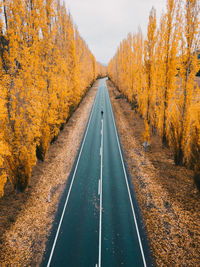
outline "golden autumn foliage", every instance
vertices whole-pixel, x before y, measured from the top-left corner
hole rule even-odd
[[[98,74],[98,78],[106,77],[107,75],[107,67],[98,62],[96,62],[96,69]]]
[[[153,115],[153,112],[150,110],[153,108],[153,104],[155,88],[155,73],[154,69],[155,61],[154,62],[155,57],[155,53],[156,35],[156,12],[154,8],[153,7],[150,13],[147,34],[147,38],[144,43],[144,72],[146,77],[145,78],[145,94],[147,99],[145,104],[146,108],[146,120],[149,122],[153,120],[150,118],[150,114]]]
[[[127,38],[121,42],[116,54],[109,63],[108,68],[108,74],[111,79],[132,104],[136,111],[140,113],[145,120],[145,137],[147,140],[149,129],[148,123],[152,128],[153,132],[158,132],[164,145],[168,144],[174,153],[174,159],[176,164],[186,164],[195,169],[196,173],[200,173],[200,148],[199,144],[200,140],[200,84],[197,83],[196,75],[200,67],[200,61],[198,57],[200,46],[199,38],[200,28],[200,4],[198,0],[167,0],[166,12],[162,14],[158,27],[156,21],[156,12],[153,7],[150,13],[146,40],[143,39],[140,29],[137,34],[129,34]]]
[[[77,106],[89,87],[96,78],[98,69],[95,58],[80,35],[65,7],[60,0],[2,0],[0,5],[0,118],[0,196],[3,196],[3,188],[8,176],[14,188],[18,191],[23,191],[28,185],[31,175],[32,168],[36,163],[37,157],[43,161],[51,141],[57,136],[61,128],[72,112]]]
[[[143,133],[143,141],[145,141],[149,143],[150,141],[150,128],[148,122],[145,120],[144,124],[145,122],[145,129]]]

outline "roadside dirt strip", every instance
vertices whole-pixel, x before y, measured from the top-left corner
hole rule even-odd
[[[33,171],[30,185],[27,191],[23,194],[17,194],[13,193],[10,184],[8,183],[5,190],[5,195],[0,201],[0,266],[39,266],[42,259],[42,256],[45,248],[45,244],[51,228],[60,198],[66,186],[67,179],[70,172],[81,141],[95,96],[98,88],[99,81],[96,81],[94,85],[87,94],[76,111],[65,126],[63,131],[59,135],[58,139],[51,146],[44,162],[38,162]]]
[[[151,136],[151,144],[148,152],[143,151],[142,142],[142,134],[144,130],[144,123],[142,118],[131,109],[131,106],[110,81],[107,81],[110,96],[117,125],[129,172],[133,181],[147,231],[153,256],[157,266],[199,266],[200,260],[200,233],[199,229],[200,225],[200,194],[196,188],[193,181],[193,171],[189,170],[184,167],[175,166],[173,160],[173,156],[169,149],[163,148],[158,135]]]

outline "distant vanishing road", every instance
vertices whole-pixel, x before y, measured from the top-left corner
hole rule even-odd
[[[125,266],[129,267],[140,266],[151,266],[152,262],[150,251],[143,227],[139,210],[132,183],[130,179],[123,159],[123,155],[106,84],[106,79],[101,79],[95,100],[86,128],[81,145],[68,181],[67,187],[61,202],[50,239],[47,245],[46,252],[42,262],[42,266],[62,267],[60,266],[75,267],[110,267]]]

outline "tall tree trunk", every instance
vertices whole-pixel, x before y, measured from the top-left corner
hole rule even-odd
[[[3,6],[5,21],[6,31],[8,30],[8,26],[7,13],[6,6],[6,2],[7,1],[3,0]]]
[[[167,141],[166,130],[166,118],[167,102],[167,87],[165,88],[164,101],[164,109],[163,124],[163,128],[162,141],[163,145],[167,145]]]

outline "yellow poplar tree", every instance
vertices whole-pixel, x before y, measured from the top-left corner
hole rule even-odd
[[[137,111],[139,111],[139,113],[144,115],[144,113],[145,107],[144,109],[145,102],[143,98],[144,98],[144,62],[143,58],[144,50],[144,42],[142,32],[140,28],[139,28],[137,33],[134,39],[135,39],[133,50],[134,53],[133,62],[135,62],[134,66],[132,70],[133,71],[132,76],[135,76],[134,83],[136,98],[137,103],[135,103],[133,104],[137,107]]]
[[[182,38],[182,46],[180,58],[180,73],[181,81],[182,93],[180,97],[181,121],[179,129],[178,139],[177,143],[178,145],[177,152],[175,155],[175,160],[177,164],[183,164],[184,152],[186,158],[188,151],[184,151],[186,146],[185,145],[194,136],[190,133],[191,121],[191,109],[193,104],[194,104],[196,93],[194,90],[195,86],[195,76],[199,69],[199,64],[197,55],[197,51],[199,47],[200,15],[200,6],[199,1],[195,0],[186,0],[184,11],[184,22],[185,20],[183,31],[184,34]]]
[[[30,178],[32,165],[36,163],[35,149],[37,136],[39,136],[39,126],[40,122],[38,114],[40,107],[37,102],[38,92],[37,90],[33,90],[34,86],[34,78],[31,73],[37,58],[35,54],[35,49],[34,45],[35,41],[30,28],[35,26],[30,21],[31,17],[30,13],[31,9],[29,5],[21,0],[18,0],[13,2],[3,1],[6,8],[6,15],[4,12],[4,17],[6,16],[6,30],[5,39],[9,40],[8,49],[4,53],[3,58],[6,58],[6,68],[3,69],[3,83],[6,93],[6,130],[4,135],[4,139],[9,149],[9,154],[4,159],[6,172],[12,184],[17,191],[23,191],[26,187]]]
[[[162,120],[162,127],[160,130],[163,144],[167,144],[167,134],[168,118],[168,114],[171,110],[169,109],[170,103],[175,94],[176,86],[176,77],[178,64],[177,59],[178,54],[179,46],[178,47],[180,36],[180,5],[179,1],[173,0],[167,0],[167,10],[165,20],[166,25],[164,35],[164,47],[163,51],[164,55],[164,71],[163,75],[165,76],[163,87],[163,97],[161,98],[163,102],[162,107],[163,105]]]
[[[155,64],[155,54],[156,34],[156,12],[154,8],[152,8],[149,16],[149,20],[147,34],[147,39],[145,40],[144,47],[144,58],[145,78],[146,91],[145,91],[146,105],[146,117],[145,115],[146,120],[150,123],[151,119],[150,118],[151,115],[153,115],[153,105],[152,100],[155,89],[155,72],[154,68]]]

